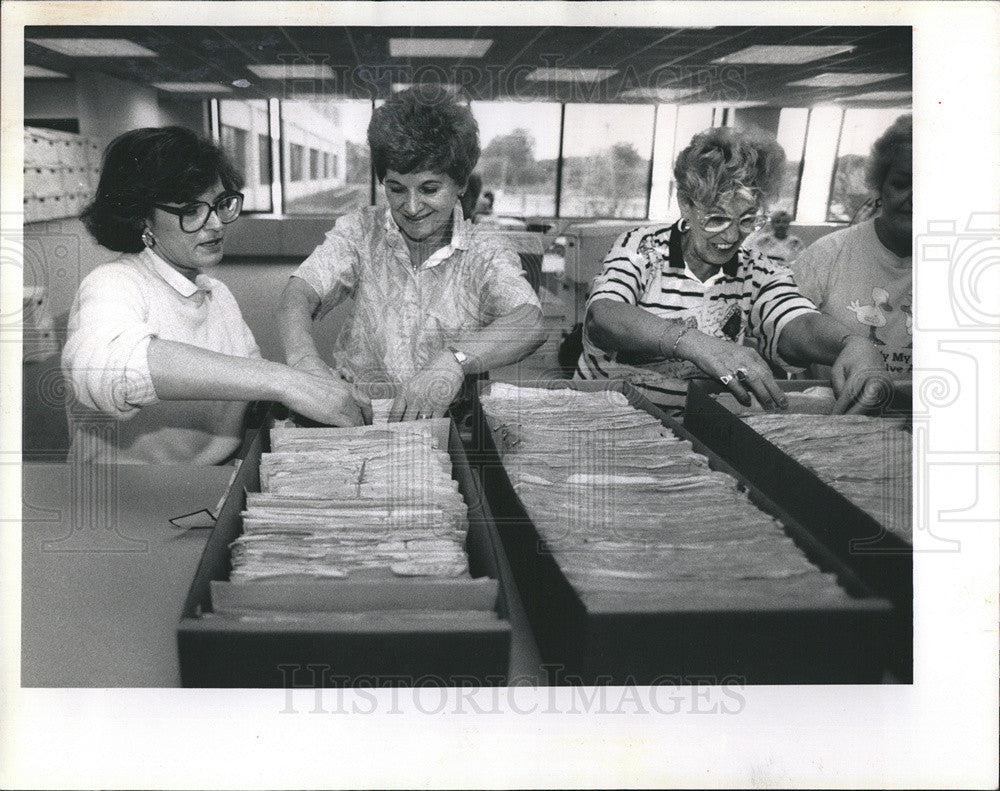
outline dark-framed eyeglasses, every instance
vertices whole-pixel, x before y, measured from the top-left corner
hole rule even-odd
[[[759,230],[768,224],[770,219],[767,214],[745,216],[738,219],[723,215],[709,215],[701,218],[701,226],[706,233],[713,234],[721,233],[729,229],[734,223],[738,224],[741,233],[749,234]]]
[[[213,210],[222,224],[228,224],[236,220],[241,213],[244,197],[242,193],[234,191],[228,191],[222,195],[212,204],[203,201],[193,202],[180,207],[154,203],[153,206],[174,215],[179,218],[181,230],[187,233],[195,233],[201,230],[206,224]]]

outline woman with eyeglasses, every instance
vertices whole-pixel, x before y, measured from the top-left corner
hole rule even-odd
[[[788,405],[765,359],[784,367],[799,367],[816,361],[830,366],[838,413],[863,408],[865,383],[885,373],[882,357],[868,339],[821,313],[798,290],[789,269],[742,248],[745,238],[765,225],[764,205],[779,185],[785,163],[781,146],[721,126],[698,134],[678,156],[674,170],[681,217],[676,223],[632,229],[620,237],[605,258],[603,271],[595,280],[589,300],[576,378],[625,378],[655,403],[673,411],[684,408],[687,379],[706,375],[720,381],[743,405],[749,405],[751,393],[768,409]],[[759,352],[743,343],[747,336],[755,341]]]
[[[360,421],[360,415],[344,417],[333,405],[343,401],[330,380],[264,360],[234,298],[224,284],[202,272],[221,261],[226,228],[240,216],[243,200],[240,177],[219,148],[183,127],[139,128],[114,139],[105,153],[96,197],[82,215],[87,228],[100,244],[123,255],[97,268],[83,279],[70,311],[67,342],[62,355],[63,373],[73,392],[68,406],[72,460],[113,463],[223,463],[240,445],[247,401],[276,400],[313,419],[325,422]]]

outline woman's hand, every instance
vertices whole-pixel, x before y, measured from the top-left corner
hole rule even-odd
[[[326,377],[332,377],[343,381],[337,372],[323,361],[318,354],[306,354],[291,365],[294,369],[317,376]]]
[[[328,369],[329,373],[314,374],[297,368],[285,368],[285,373],[278,384],[277,398],[290,409],[312,420],[332,426],[357,426],[371,423],[371,403],[361,392]]]
[[[884,358],[877,348],[864,337],[851,335],[846,338],[842,351],[831,366],[831,381],[837,400],[832,414],[856,413],[879,406],[891,390],[892,385],[885,367]]]
[[[404,384],[394,400],[389,413],[389,422],[395,422],[422,418],[443,417],[448,408],[460,390],[464,377],[464,373],[454,356],[448,351],[444,351],[433,358],[427,366]]]
[[[678,357],[689,360],[710,376],[722,382],[745,407],[751,404],[749,393],[753,393],[764,408],[787,408],[787,399],[774,379],[768,366],[756,351],[743,345],[711,336],[698,331],[687,331],[677,344],[676,352]]]

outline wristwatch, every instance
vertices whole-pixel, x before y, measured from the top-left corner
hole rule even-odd
[[[470,358],[463,352],[457,349],[453,346],[446,347],[453,355],[464,373],[466,373],[466,364],[468,363]]]

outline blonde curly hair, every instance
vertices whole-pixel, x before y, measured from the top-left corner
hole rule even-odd
[[[745,188],[753,193],[756,199],[764,203],[777,193],[784,173],[785,153],[777,142],[727,127],[714,127],[695,135],[688,146],[677,156],[674,171],[679,201],[710,208],[722,196]]]

